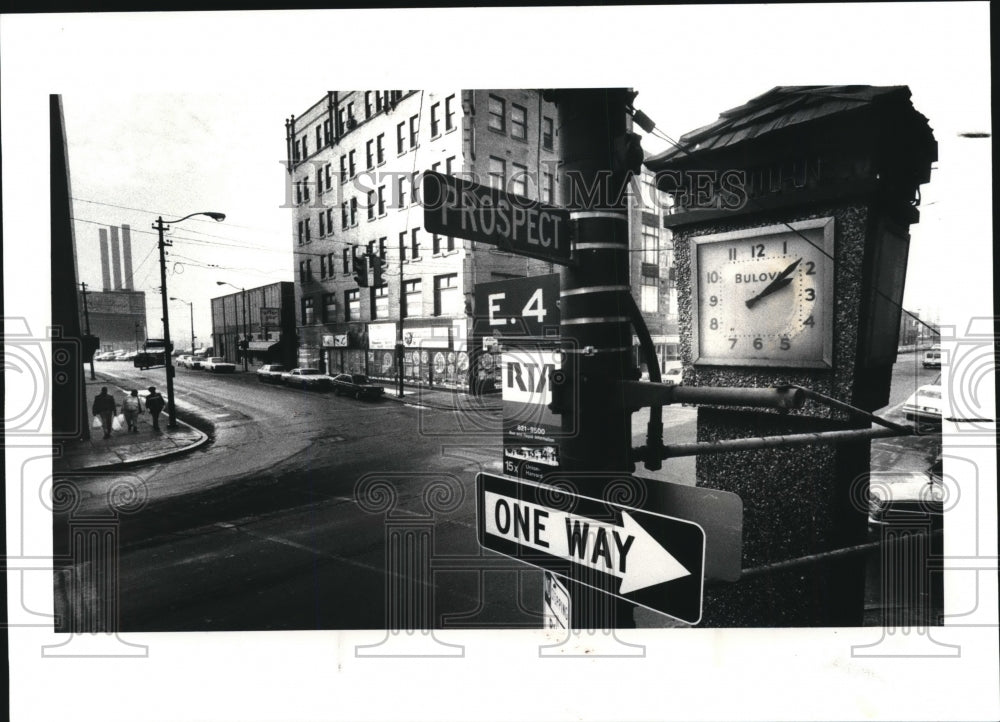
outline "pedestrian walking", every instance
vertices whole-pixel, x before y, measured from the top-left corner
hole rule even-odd
[[[94,415],[100,417],[104,433],[103,438],[108,439],[111,435],[113,419],[116,413],[117,405],[114,399],[108,392],[107,387],[102,387],[101,391],[95,398],[92,409]]]
[[[149,393],[146,400],[146,407],[150,412],[154,431],[160,431],[158,424],[158,419],[160,414],[165,406],[165,402],[162,396],[156,391],[156,387],[149,387]]]
[[[141,398],[138,395],[138,391],[133,389],[123,402],[122,407],[129,432],[138,433],[138,418],[144,409]]]

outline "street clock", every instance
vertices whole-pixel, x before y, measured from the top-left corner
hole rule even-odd
[[[691,238],[692,306],[692,352],[694,365],[790,367],[795,368],[832,368],[834,289],[834,218],[824,218]]]

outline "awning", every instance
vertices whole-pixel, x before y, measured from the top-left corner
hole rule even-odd
[[[265,351],[277,345],[281,341],[249,341],[249,350],[254,351]]]

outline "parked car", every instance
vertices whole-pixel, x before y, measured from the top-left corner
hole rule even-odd
[[[932,470],[925,472],[880,472],[871,474],[869,492],[869,529],[894,525],[913,527],[927,524],[932,529],[943,528],[944,500],[947,495],[940,477]]]
[[[282,373],[281,378],[286,385],[305,389],[322,389],[329,388],[331,378],[314,368],[299,367],[287,372]]]
[[[933,345],[931,349],[925,352],[923,358],[923,368],[941,368],[941,345]]]
[[[384,395],[384,387],[374,383],[366,376],[362,374],[335,374],[330,383],[336,395],[351,395],[358,399],[365,398],[376,398]]]
[[[267,364],[258,368],[256,372],[259,381],[267,383],[278,383],[282,381],[283,374],[288,371],[283,364]]]
[[[236,369],[236,365],[226,361],[223,357],[212,356],[214,357],[209,357],[202,362],[202,368],[214,373],[233,373]]]
[[[940,384],[940,374],[933,382],[920,387],[903,403],[902,411],[907,420],[923,421],[940,423],[943,415],[943,409],[942,388]]]
[[[197,369],[202,369],[204,363],[208,357],[204,356],[192,356],[189,360],[188,364],[188,368]]]

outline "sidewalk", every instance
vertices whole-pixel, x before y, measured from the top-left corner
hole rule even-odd
[[[477,396],[461,390],[438,389],[415,386],[404,385],[404,395],[402,399],[398,394],[398,387],[394,384],[384,383],[385,398],[417,407],[428,408],[450,411],[457,411],[465,409],[480,411],[502,411],[502,401],[499,393],[486,396]]]
[[[149,412],[139,415],[138,432],[114,431],[109,439],[103,439],[103,429],[91,429],[91,439],[67,442],[63,446],[62,452],[53,458],[53,468],[57,471],[109,469],[165,459],[194,450],[208,442],[208,435],[179,420],[175,429],[167,429],[167,414],[165,409],[159,418],[160,432],[153,431]],[[112,381],[99,377],[95,380],[86,379],[86,399],[89,419],[93,418],[89,411],[95,397],[99,394],[102,387],[106,386],[120,408],[127,391]]]

